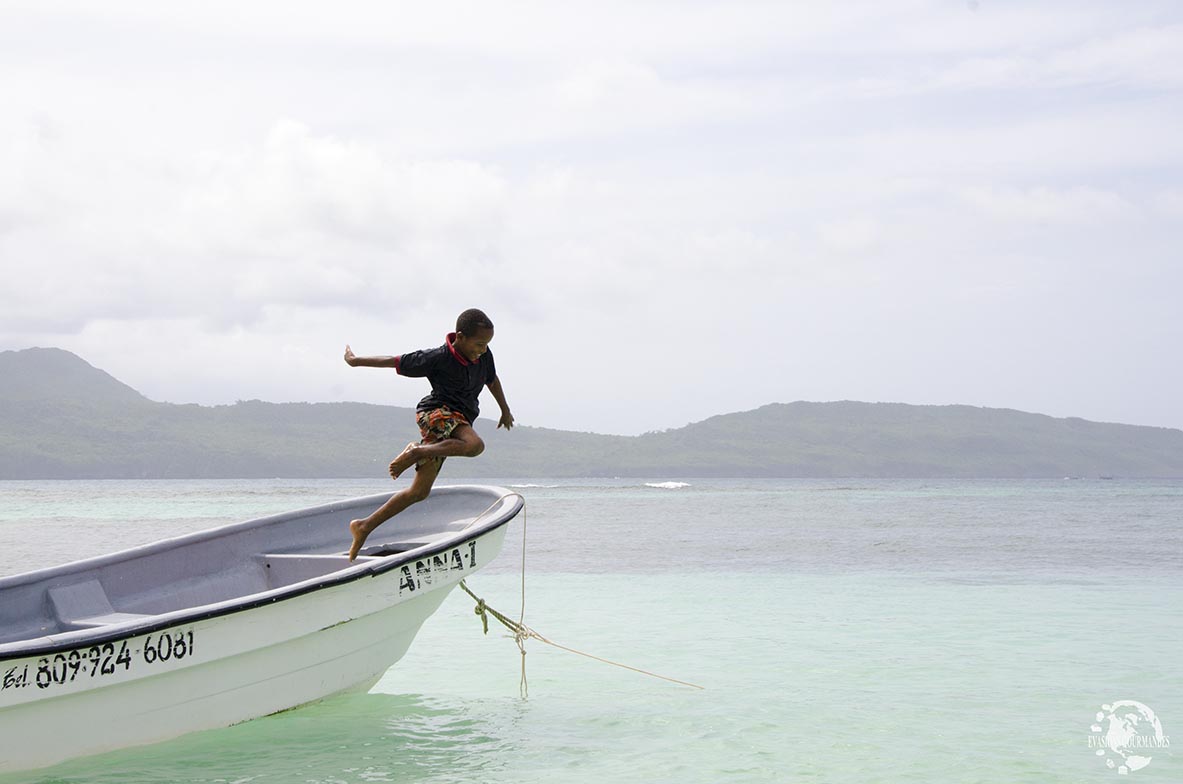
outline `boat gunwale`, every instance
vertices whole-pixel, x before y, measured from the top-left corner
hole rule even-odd
[[[498,502],[515,495],[515,500],[507,511],[482,523],[449,533],[440,539],[403,552],[359,562],[343,569],[295,583],[210,604],[145,616],[141,619],[84,630],[74,630],[0,644],[0,662],[44,656],[94,645],[130,639],[173,627],[243,612],[370,577],[377,577],[407,564],[454,548],[460,543],[483,536],[509,523],[525,507],[521,494],[508,491],[498,498]],[[280,523],[297,517],[334,511],[353,504],[388,498],[391,493],[379,493],[290,511],[194,532],[40,570],[0,578],[0,590],[9,582],[14,585],[30,582],[29,577],[41,578],[105,565],[195,542],[211,540],[228,533]],[[440,490],[494,489],[486,485],[455,485]],[[46,641],[39,645],[30,645],[38,641]]]

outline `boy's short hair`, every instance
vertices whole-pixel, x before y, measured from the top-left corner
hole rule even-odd
[[[493,323],[483,311],[474,308],[463,311],[457,319],[456,326],[456,332],[467,335],[473,335],[478,331],[482,329],[494,329]]]

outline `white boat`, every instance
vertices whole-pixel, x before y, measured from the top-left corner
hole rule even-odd
[[[226,726],[308,703],[341,691],[369,688],[404,654],[418,630],[460,580],[487,564],[500,551],[509,522],[524,506],[520,495],[492,486],[443,486],[378,529],[353,563],[346,556],[349,520],[369,513],[390,496],[382,493],[213,529],[81,561],[0,578],[0,772],[41,768],[72,758],[169,739],[193,731]]]

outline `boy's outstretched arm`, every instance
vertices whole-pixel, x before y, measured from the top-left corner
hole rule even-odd
[[[508,430],[512,429],[514,422],[514,418],[506,401],[499,377],[497,377],[487,385],[494,398],[498,404],[501,410],[501,415],[497,427],[499,429],[504,426]]]
[[[398,368],[398,358],[394,356],[382,356],[360,357],[355,355],[349,345],[345,346],[344,361],[352,367],[364,366],[371,367]]]

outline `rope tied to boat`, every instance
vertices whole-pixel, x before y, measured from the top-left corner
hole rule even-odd
[[[488,626],[487,605],[483,599],[478,599],[477,605],[474,611],[475,614],[481,617],[483,628],[483,632],[486,636],[488,633]]]
[[[523,699],[528,698],[528,685],[526,673],[526,641],[532,638],[556,648],[624,669],[692,688],[702,690],[703,686],[662,675],[607,659],[559,644],[547,638],[525,624],[524,620],[525,608],[526,513],[523,505],[522,518],[521,594],[522,599],[520,620],[515,621],[488,605],[484,599],[479,597],[468,588],[465,579],[460,581],[459,585],[476,603],[473,613],[481,618],[484,635],[488,634],[488,619],[490,615],[509,630],[521,653],[521,670],[520,691]],[[503,496],[469,524],[469,527],[508,497],[513,496],[526,500],[519,493],[511,492]]]
[[[488,619],[490,615],[508,629],[519,648],[524,658],[526,654],[525,643],[527,639],[534,639],[562,650],[638,673],[697,689],[704,689],[703,686],[662,675],[614,661],[566,646],[549,639],[523,623],[513,620],[490,606],[483,598],[478,597],[467,585],[463,579],[459,585],[476,603],[474,613],[482,618],[484,633],[488,634]],[[525,675],[525,661],[523,657],[522,691],[524,697],[528,697],[528,687]]]

